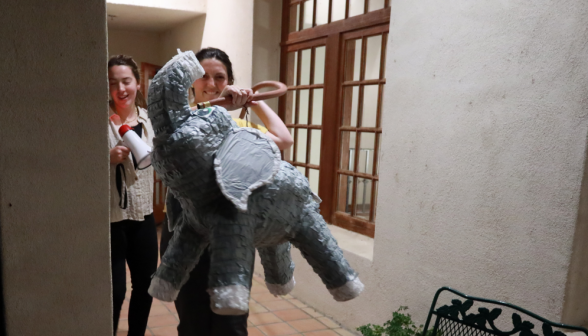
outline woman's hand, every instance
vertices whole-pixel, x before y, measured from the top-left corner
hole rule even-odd
[[[241,108],[249,103],[252,105],[256,105],[258,103],[251,101],[254,92],[250,89],[242,89],[234,85],[229,85],[221,92],[220,97],[224,97],[229,96],[231,97],[231,104],[225,107],[228,111],[235,110]]]
[[[121,163],[127,159],[127,158],[130,153],[130,149],[124,146],[116,146],[110,150],[110,163],[113,164],[117,164]]]

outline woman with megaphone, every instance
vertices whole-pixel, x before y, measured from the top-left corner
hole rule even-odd
[[[145,335],[152,299],[147,290],[150,284],[151,278],[157,267],[157,234],[153,214],[153,169],[150,165],[150,153],[154,133],[145,108],[145,101],[140,91],[140,77],[137,65],[131,57],[123,55],[117,55],[110,58],[108,65],[108,74],[110,98],[110,114],[108,127],[110,151],[110,197],[111,201],[110,214],[112,284],[113,292],[113,318],[114,334],[116,335],[121,308],[126,294],[126,262],[129,267],[132,285],[128,315],[128,335]]]

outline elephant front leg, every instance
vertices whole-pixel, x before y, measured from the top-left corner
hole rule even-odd
[[[293,274],[294,270],[294,264],[292,261],[290,252],[291,246],[289,242],[285,242],[276,246],[258,248],[262,265],[263,265],[266,285],[271,294],[278,295],[285,295],[291,292],[295,285],[295,282]]]
[[[172,238],[157,270],[152,280],[148,291],[151,296],[160,300],[170,302],[175,300],[181,288],[186,282],[192,269],[194,268],[207,245],[207,242],[204,236],[197,233],[191,226],[187,225],[182,221],[175,229]]]
[[[300,226],[292,242],[300,250],[302,254],[327,287],[329,291],[336,301],[345,301],[350,300],[358,296],[363,291],[364,286],[359,279],[356,272],[349,265],[337,243],[327,226],[322,216],[311,206],[307,206],[301,218]]]
[[[253,228],[245,221],[239,221],[234,218],[224,217],[212,225],[209,250],[211,258],[208,284],[212,311],[219,315],[242,315],[248,313],[250,291],[253,271],[255,252],[253,241]]]

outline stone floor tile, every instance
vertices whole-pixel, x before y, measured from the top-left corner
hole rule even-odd
[[[294,305],[299,308],[303,308],[307,307],[307,305],[301,301],[297,299],[293,298],[288,300],[290,302]]]
[[[322,317],[317,317],[316,319],[327,326],[328,328],[333,329],[339,328],[341,327],[340,325],[329,318],[324,316]]]
[[[309,332],[302,334],[305,336],[339,336],[337,333],[332,330],[323,330],[321,331],[317,331]]]
[[[270,324],[256,327],[266,335],[269,336],[281,336],[297,334],[298,333],[296,330],[286,323],[276,323],[274,324]]]
[[[308,307],[305,308],[301,308],[302,310],[313,317],[320,317],[324,315],[319,312],[318,312],[312,308]]]
[[[176,326],[178,323],[178,319],[177,321],[176,317],[171,314],[165,314],[167,315],[150,316],[148,321],[148,325],[150,328],[154,328],[166,326]]]
[[[248,320],[256,326],[283,322],[281,319],[274,314],[270,312],[266,312],[268,313],[264,313],[250,314]]]
[[[248,327],[248,336],[265,336],[260,330],[255,327]]]
[[[282,298],[274,296],[274,295],[268,292],[266,293],[259,293],[251,294],[251,298],[255,300],[257,302],[262,304],[265,302],[274,301],[283,300]]]
[[[289,302],[285,300],[282,300],[278,301],[271,301],[262,303],[262,305],[270,311],[276,311],[281,310],[292,309],[296,308],[294,305]]]
[[[154,305],[156,306],[152,306],[150,311],[149,316],[155,316],[160,315],[171,314],[170,310],[164,305]]]
[[[268,309],[258,303],[254,302],[255,301],[250,301],[249,307],[250,313],[259,313],[268,312]]]
[[[309,318],[311,319],[306,319],[287,322],[298,331],[303,333],[313,331],[323,330],[328,329],[324,324],[313,318]]]
[[[305,319],[311,318],[312,317],[300,309],[298,308],[296,309],[292,309],[276,311],[275,310],[274,314],[284,321],[291,321]]]
[[[151,332],[152,332],[154,336],[176,336],[178,335],[177,330],[177,326],[164,326],[166,327],[151,328]]]

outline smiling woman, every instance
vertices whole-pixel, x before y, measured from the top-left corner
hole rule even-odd
[[[111,211],[110,213],[112,285],[113,291],[113,322],[115,335],[126,290],[126,264],[128,264],[133,283],[128,317],[129,331],[128,335],[144,335],[152,300],[147,291],[150,281],[150,277],[155,271],[157,264],[157,236],[153,214],[153,168],[137,169],[137,161],[128,148],[124,146],[118,130],[123,125],[128,125],[151,147],[154,133],[144,105],[144,99],[140,91],[140,78],[137,65],[131,57],[123,55],[112,56],[108,63],[109,92],[111,97],[109,126]]]

